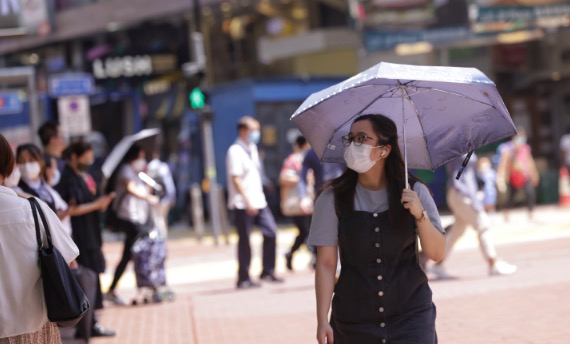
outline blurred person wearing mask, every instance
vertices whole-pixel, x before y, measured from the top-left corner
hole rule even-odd
[[[106,264],[102,249],[102,229],[100,224],[99,213],[104,211],[113,199],[114,195],[99,196],[92,177],[87,172],[94,159],[91,146],[84,142],[80,141],[72,144],[65,150],[64,156],[68,162],[63,170],[61,182],[56,186],[56,190],[69,205],[69,213],[71,220],[73,238],[80,251],[80,256],[76,259],[79,265],[94,272],[96,276],[94,283],[96,288],[95,302],[91,303],[95,310],[103,308],[103,298],[100,279],[99,275],[105,271]],[[105,328],[98,323],[95,317],[93,317],[90,336],[97,337],[114,336],[115,332]],[[89,337],[89,333],[78,332],[77,336]]]
[[[160,185],[162,189],[162,193],[160,197],[160,202],[156,206],[158,209],[157,225],[160,230],[162,235],[166,237],[168,229],[168,216],[171,209],[174,205],[176,201],[176,190],[175,185],[169,165],[167,163],[160,160],[158,151],[153,154],[153,159],[148,164],[147,169],[147,173],[154,181]]]
[[[66,146],[66,142],[59,123],[55,121],[47,121],[37,130],[44,149],[44,158],[46,165],[45,169],[46,181],[52,186],[57,185],[61,179],[61,173],[65,167],[65,163],[62,158],[62,154]]]
[[[533,220],[533,212],[536,201],[535,189],[538,185],[540,180],[539,173],[532,155],[531,147],[527,143],[527,135],[525,129],[521,126],[517,127],[518,135],[513,136],[511,141],[501,144],[498,148],[500,155],[500,159],[497,171],[497,189],[502,192],[508,192],[508,197],[507,206],[504,210],[505,219],[508,221],[509,217],[509,209],[513,208],[516,195],[522,190],[525,192],[528,209],[528,216],[529,220]]]
[[[252,281],[249,274],[251,259],[250,236],[253,225],[259,226],[263,236],[263,257],[262,261],[263,267],[260,277],[263,281],[279,283],[284,280],[275,276],[277,227],[272,213],[269,207],[263,190],[262,171],[257,145],[260,139],[260,125],[258,121],[248,115],[239,120],[237,127],[238,137],[228,150],[226,157],[228,192],[228,208],[233,211],[235,225],[237,229],[239,238],[238,245],[238,272],[237,289],[259,287],[258,283]]]
[[[109,180],[109,186],[114,185],[114,189],[117,195],[116,200],[112,205],[119,219],[123,220],[123,226],[122,230],[125,234],[125,238],[123,251],[121,259],[116,268],[111,286],[105,296],[107,300],[119,305],[125,305],[124,301],[116,295],[115,290],[126,268],[132,257],[131,248],[141,232],[145,230],[153,220],[151,216],[151,206],[159,203],[159,198],[150,193],[148,185],[140,178],[138,174],[145,171],[147,166],[144,149],[137,145],[133,145],[126,153],[119,168]]]
[[[17,196],[15,192],[6,186],[7,179],[13,178],[15,159],[10,146],[4,136],[0,134],[0,273],[2,277],[0,281],[0,336],[0,344],[26,344],[30,343],[57,344],[61,343],[61,338],[57,325],[48,320],[38,259],[38,251],[34,220],[29,202],[25,199]],[[49,225],[53,244],[58,248],[67,263],[71,263],[79,254],[78,249],[69,235],[65,231],[61,222],[45,203],[40,203]]]
[[[68,214],[68,205],[60,196],[44,179],[45,164],[44,157],[40,149],[33,144],[24,144],[19,146],[16,151],[16,161],[19,167],[21,177],[19,182],[17,191],[31,195],[39,198],[47,204],[58,216],[69,230],[68,232],[71,236],[71,225]]]

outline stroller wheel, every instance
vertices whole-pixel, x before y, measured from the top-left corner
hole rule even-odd
[[[155,291],[152,296],[153,303],[154,302],[159,303],[163,301],[163,296],[160,292],[156,291]]]
[[[176,297],[176,295],[173,291],[169,290],[166,290],[164,293],[164,299],[166,299],[168,301],[174,301]]]
[[[131,302],[132,307],[133,306],[137,306],[138,305],[138,301],[135,299],[134,298]]]

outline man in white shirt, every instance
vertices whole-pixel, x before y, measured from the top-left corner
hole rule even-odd
[[[275,282],[284,282],[274,275],[276,257],[276,237],[277,227],[273,216],[268,206],[263,190],[261,171],[261,165],[256,144],[260,141],[260,126],[258,121],[251,117],[247,116],[240,119],[237,126],[238,137],[235,143],[231,145],[227,153],[226,159],[228,190],[228,207],[234,214],[234,221],[239,235],[238,250],[238,274],[237,289],[250,288],[260,286],[250,279],[249,272],[251,257],[251,250],[249,237],[254,224],[260,227],[263,237],[263,268],[260,279],[264,281]]]

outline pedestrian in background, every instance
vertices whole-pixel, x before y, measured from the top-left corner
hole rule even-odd
[[[16,161],[20,170],[20,180],[15,191],[28,194],[37,197],[46,203],[59,218],[64,223],[65,227],[70,229],[68,234],[71,235],[71,225],[68,214],[68,206],[59,195],[47,182],[45,178],[45,174],[46,164],[40,148],[33,144],[24,144],[17,147],[16,154]]]
[[[114,191],[117,199],[113,202],[112,206],[121,222],[122,226],[121,231],[125,233],[124,245],[122,255],[120,261],[115,269],[113,280],[106,295],[106,299],[118,305],[125,305],[124,301],[116,295],[115,290],[128,264],[132,258],[132,248],[138,236],[146,232],[155,225],[152,217],[151,207],[159,203],[159,198],[151,193],[147,184],[139,177],[139,173],[146,171],[147,163],[145,156],[145,152],[140,145],[133,145],[126,153],[120,165],[116,175],[110,178],[109,183],[114,185]]]
[[[300,184],[300,178],[304,156],[309,148],[307,141],[303,136],[298,136],[293,144],[293,152],[285,159],[280,173],[279,180],[281,188],[280,192],[281,196],[281,210],[284,215],[291,217],[298,230],[298,233],[292,246],[289,251],[285,256],[287,270],[293,271],[293,254],[306,242],[309,232],[312,211],[314,200],[314,187],[312,182]],[[304,190],[298,190],[303,186]],[[300,194],[306,195],[300,198]]]
[[[157,212],[156,224],[164,238],[166,238],[168,230],[168,216],[176,201],[176,189],[172,174],[169,166],[167,163],[160,160],[158,151],[153,154],[153,159],[148,164],[147,173],[162,189],[159,203],[155,205]]]
[[[508,197],[507,206],[504,210],[505,219],[508,221],[509,217],[509,210],[513,208],[517,194],[522,190],[525,194],[527,203],[529,220],[533,220],[533,212],[536,201],[536,197],[535,188],[538,186],[540,178],[532,153],[530,145],[528,145],[526,132],[524,127],[517,127],[518,135],[513,136],[511,141],[501,144],[498,148],[500,155],[499,165],[497,171],[497,185],[498,189],[508,192]]]
[[[397,128],[393,121],[383,115],[364,115],[356,119],[351,126],[350,133],[342,138],[344,146],[344,156],[348,169],[320,194],[315,204],[309,239],[309,243],[318,247],[315,286],[317,302],[317,339],[319,344],[332,343],[340,344],[397,343],[437,343],[435,324],[436,311],[426,276],[418,264],[417,247],[418,236],[426,255],[436,261],[442,259],[445,251],[445,237],[436,206],[428,188],[410,175],[410,188],[406,188],[405,181],[406,172],[398,144]],[[336,268],[339,251],[342,268],[337,284],[335,282]],[[330,322],[328,317],[332,299]]]
[[[238,245],[238,277],[236,285],[238,289],[256,287],[260,285],[250,279],[250,271],[251,255],[250,236],[253,225],[259,226],[263,236],[263,257],[262,262],[263,268],[260,276],[260,280],[271,282],[283,282],[283,280],[275,275],[276,255],[276,245],[277,227],[272,213],[268,206],[263,190],[261,166],[257,146],[260,139],[260,125],[258,121],[248,115],[240,119],[237,126],[238,139],[229,148],[226,157],[228,192],[228,208],[233,212],[235,225],[237,229],[239,238]]]
[[[28,201],[17,196],[15,192],[5,186],[6,178],[12,176],[15,160],[10,146],[4,136],[0,134],[0,276],[0,325],[0,344],[26,344],[31,343],[54,344],[62,343],[57,325],[49,321],[47,317],[41,273],[38,260],[38,245],[36,239],[35,224],[30,205]],[[70,263],[78,256],[79,252],[69,235],[65,231],[61,222],[45,203],[40,202],[50,229],[52,242],[59,250],[66,262]]]
[[[560,162],[561,166],[565,166],[568,170],[570,173],[570,124],[566,129],[566,130],[565,134],[561,137],[559,146],[560,150]]]
[[[496,210],[497,198],[497,189],[496,184],[497,172],[493,169],[491,161],[488,157],[481,157],[477,163],[477,178],[481,185],[482,200],[484,209],[488,213],[494,212]]]
[[[67,147],[63,155],[67,163],[63,170],[61,182],[56,186],[56,190],[70,207],[69,212],[71,219],[73,238],[80,251],[80,255],[77,259],[79,266],[85,269],[90,276],[90,271],[95,273],[94,283],[96,288],[95,302],[91,304],[94,310],[103,309],[103,299],[100,276],[105,270],[106,266],[105,258],[102,249],[102,231],[99,214],[106,210],[115,195],[106,195],[102,196],[98,194],[98,189],[93,179],[87,172],[94,160],[92,148],[88,143],[78,141]],[[93,315],[90,332],[82,330],[77,333],[77,337],[97,337],[114,336],[115,332],[100,325]]]
[[[54,121],[48,121],[42,124],[38,130],[38,134],[44,150],[44,158],[46,165],[45,173],[46,175],[46,180],[52,187],[58,184],[61,178],[61,173],[66,165],[62,158],[62,154],[66,146],[64,135],[58,122]]]
[[[23,193],[37,197],[46,203],[58,217],[61,220],[63,227],[68,235],[72,236],[72,229],[70,215],[76,213],[76,208],[70,208],[57,191],[52,188],[43,178],[43,170],[45,166],[44,157],[39,148],[32,144],[19,145],[16,151],[16,160],[23,172],[23,177],[14,191]],[[88,268],[76,263],[72,270],[76,278],[89,300],[90,304],[96,304],[97,286],[97,274]],[[91,336],[92,329],[100,326],[94,323],[94,308],[89,308],[86,315],[82,318],[76,326],[76,338],[81,338],[88,342]]]
[[[314,184],[313,188],[316,196],[317,197],[326,185],[330,184],[333,180],[341,175],[346,169],[346,165],[341,163],[322,163],[313,148],[310,148],[305,155],[302,166],[301,178],[299,185],[299,190],[305,190],[306,186],[309,182],[309,175],[312,175]],[[316,250],[312,245],[308,245],[310,251],[313,252],[313,257],[311,265],[314,269],[316,262]],[[339,259],[337,266],[337,274],[340,274],[341,265]]]
[[[446,197],[447,203],[454,216],[454,221],[446,238],[446,251],[444,259],[438,262],[429,270],[433,273],[440,279],[448,279],[452,277],[446,271],[444,265],[447,261],[455,244],[469,226],[473,227],[477,231],[481,252],[488,266],[489,275],[509,275],[516,272],[517,267],[498,258],[495,247],[490,236],[490,219],[484,208],[482,200],[477,194],[478,190],[476,175],[477,156],[473,153],[467,165],[465,166],[459,179],[456,179],[458,171],[462,169],[463,161],[465,157],[455,159],[446,166],[448,177],[447,193]]]

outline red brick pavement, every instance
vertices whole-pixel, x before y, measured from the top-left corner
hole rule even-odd
[[[261,344],[266,343],[317,343],[314,339],[315,327],[313,277],[311,270],[303,269],[308,261],[306,253],[297,258],[296,264],[300,271],[293,274],[285,273],[281,257],[292,240],[293,234],[289,229],[281,232],[279,242],[279,272],[287,278],[284,284],[264,284],[262,289],[235,291],[235,245],[214,247],[211,243],[199,244],[178,232],[173,233],[177,238],[169,239],[169,278],[171,286],[177,293],[176,301],[150,305],[121,307],[110,305],[99,314],[101,323],[116,330],[118,336],[108,339],[93,339],[94,344],[115,343]],[[537,223],[528,224],[525,219],[501,225],[496,234],[499,254],[520,267],[516,275],[505,277],[488,277],[485,265],[477,249],[475,235],[467,236],[448,262],[448,270],[459,278],[449,281],[432,281],[431,285],[438,310],[437,326],[440,343],[495,343],[499,344],[532,343],[570,343],[570,327],[567,323],[570,301],[567,291],[570,286],[570,218],[564,223],[565,213],[555,208],[544,208],[540,211],[546,215]],[[103,279],[107,284],[120,253],[121,245],[117,242],[107,242],[105,249],[110,269]],[[127,299],[135,294],[131,275],[121,281],[119,293]],[[260,262],[253,262],[254,270]]]

